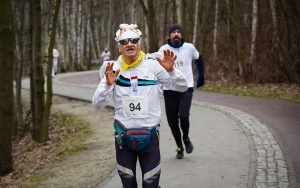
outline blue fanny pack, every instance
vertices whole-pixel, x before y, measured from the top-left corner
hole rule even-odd
[[[132,150],[137,151],[141,150],[147,147],[149,144],[151,140],[151,136],[156,133],[156,129],[155,127],[150,130],[151,129],[143,128],[136,128],[128,129],[123,126],[118,120],[115,120],[113,124],[116,132],[116,140],[117,142],[120,147],[126,147]]]

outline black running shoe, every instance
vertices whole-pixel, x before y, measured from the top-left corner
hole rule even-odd
[[[177,151],[176,159],[177,158],[178,159],[182,159],[184,156],[184,149],[180,148],[177,148],[176,152]]]
[[[193,150],[193,145],[190,140],[189,138],[186,140],[184,140],[185,147],[186,151],[189,155],[190,152],[191,154]]]

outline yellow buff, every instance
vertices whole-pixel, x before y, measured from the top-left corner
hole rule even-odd
[[[139,52],[139,56],[137,60],[131,64],[130,65],[126,63],[123,56],[121,56],[121,64],[122,62],[121,66],[121,69],[124,71],[128,69],[129,68],[133,68],[139,65],[142,59],[146,54],[141,50]]]

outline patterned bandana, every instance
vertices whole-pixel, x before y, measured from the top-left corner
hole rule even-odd
[[[116,36],[115,39],[118,43],[121,40],[128,38],[141,38],[139,37],[143,34],[142,33],[138,28],[137,30],[137,25],[135,24],[129,24],[131,25],[125,24],[120,24],[120,29],[116,32]]]
[[[146,55],[141,49],[139,52],[139,56],[137,60],[131,64],[127,64],[123,56],[122,55],[120,59],[121,61],[121,69],[124,71],[130,68],[133,68],[139,65],[142,60],[142,58]]]

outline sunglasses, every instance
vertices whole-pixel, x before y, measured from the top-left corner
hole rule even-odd
[[[130,42],[129,41],[133,44],[134,44],[138,43],[139,39],[140,38],[129,38],[121,40],[118,42],[122,45],[126,45]]]

